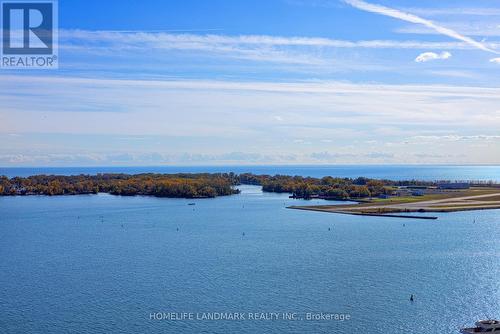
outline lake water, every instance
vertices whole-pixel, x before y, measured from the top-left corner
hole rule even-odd
[[[259,187],[243,186],[241,195],[212,199],[194,200],[94,195],[43,197],[0,197],[0,333],[376,333],[458,333],[458,329],[481,318],[500,317],[500,210],[490,210],[440,214],[437,221],[339,215],[286,209],[288,205],[306,202],[289,199],[287,195],[262,193]],[[161,320],[150,319],[152,312],[196,313],[225,312],[286,312],[297,314],[296,320]],[[311,321],[304,318],[307,312],[348,314],[351,318],[345,321],[325,320]],[[415,302],[409,302],[410,293],[415,295]],[[318,200],[307,204],[325,203]]]
[[[500,166],[440,165],[326,165],[320,166],[293,165],[289,166],[167,166],[145,167],[54,167],[32,168],[0,168],[0,175],[5,175],[10,177],[19,176],[27,176],[35,174],[52,174],[65,175],[111,173],[127,173],[131,174],[146,173],[195,173],[206,172],[210,173],[221,172],[249,173],[275,175],[275,174],[319,177],[330,176],[355,178],[360,176],[381,179],[404,180],[449,180],[453,181],[470,180],[492,181],[500,182]]]

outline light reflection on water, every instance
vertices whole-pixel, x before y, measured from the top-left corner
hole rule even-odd
[[[379,333],[458,333],[458,328],[485,317],[500,317],[500,246],[498,239],[500,228],[500,210],[474,211],[440,214],[437,221],[352,216],[291,210],[284,207],[304,201],[289,199],[287,194],[263,194],[258,187],[244,186],[242,194],[224,198],[195,200],[97,195],[54,197],[0,197],[0,327],[4,333],[58,333],[62,331],[84,333],[108,332],[187,333],[265,333],[339,333],[356,332]],[[321,321],[151,321],[148,314],[155,311],[174,312],[329,312],[350,313],[352,320],[343,322]],[[415,303],[409,302],[409,294],[415,294]],[[320,200],[306,202],[317,205]]]

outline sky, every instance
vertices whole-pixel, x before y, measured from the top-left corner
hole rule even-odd
[[[463,1],[345,0],[231,0],[135,1],[59,0],[59,70],[0,70],[0,166],[209,165],[293,164],[500,164],[500,3],[496,0]]]

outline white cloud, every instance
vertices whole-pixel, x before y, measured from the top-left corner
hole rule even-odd
[[[34,156],[45,154],[56,154],[49,159],[61,163],[75,164],[86,159],[92,164],[128,159],[136,163],[152,164],[151,159],[170,161],[178,156],[187,161],[201,161],[209,155],[218,161],[236,160],[239,156],[248,161],[252,159],[264,163],[279,154],[288,157],[297,156],[296,162],[313,162],[310,153],[325,151],[352,154],[352,157],[339,157],[338,161],[349,163],[373,161],[375,153],[393,154],[399,162],[423,162],[412,160],[405,145],[387,145],[412,136],[442,136],[450,133],[465,140],[456,141],[454,137],[444,137],[432,152],[426,152],[425,143],[417,153],[445,154],[454,150],[467,154],[467,161],[445,159],[441,162],[499,163],[500,159],[496,134],[500,124],[500,88],[469,87],[463,86],[362,84],[322,81],[306,82],[224,81],[202,80],[135,80],[64,77],[0,75],[0,141],[4,143],[0,148],[0,155],[8,155],[12,164],[28,164],[19,154]],[[377,140],[378,152],[363,143]],[[490,137],[474,137],[469,134],[484,134]],[[280,116],[281,121],[269,121],[274,116]],[[259,152],[263,157],[252,156],[252,152]],[[146,155],[158,152],[162,157]],[[481,150],[476,145],[490,145]],[[245,154],[229,154],[231,152],[245,152]],[[11,137],[12,132],[23,136]],[[380,155],[377,159],[390,159]],[[147,141],[135,140],[146,137]]]
[[[500,126],[500,115],[497,111],[500,100],[500,88],[463,87],[428,85],[393,85],[357,84],[334,82],[254,82],[191,80],[138,80],[66,78],[35,76],[0,76],[0,99],[2,106],[0,113],[0,133],[41,133],[106,134],[124,136],[164,135],[183,136],[187,133],[192,137],[229,137],[289,140],[315,137],[318,141],[327,138],[337,141],[346,137],[345,129],[351,129],[349,140],[360,135],[356,130],[368,126],[400,128],[411,125],[412,130],[420,124],[453,127],[464,127],[475,126],[487,128]],[[269,115],[278,115],[282,121],[269,122]]]
[[[447,51],[472,49],[471,45],[461,41],[433,42],[409,40],[404,41],[390,40],[344,40],[316,37],[290,37],[263,35],[241,35],[237,36],[209,34],[179,34],[160,32],[132,31],[108,31],[60,30],[60,48],[66,55],[65,67],[84,71],[93,70],[100,66],[107,69],[124,70],[122,58],[134,63],[135,70],[140,66],[146,69],[141,73],[152,72],[169,72],[173,62],[184,59],[179,65],[189,71],[193,71],[193,66],[200,67],[200,58],[208,59],[205,66],[223,66],[224,71],[231,72],[231,66],[238,66],[238,70],[243,70],[252,63],[280,65],[280,70],[298,73],[321,73],[323,77],[328,73],[371,71],[377,72],[393,70],[386,60],[380,61],[372,57],[353,57],[350,49],[363,49],[363,53],[368,54],[374,49],[420,50],[430,49]],[[82,56],[94,57],[88,61],[95,60],[92,65],[82,64],[80,60]],[[395,60],[408,65],[408,58],[396,56]],[[500,43],[490,42],[488,47],[500,47]],[[121,61],[109,61],[109,59],[118,57]],[[235,61],[235,64],[227,64],[227,60]],[[215,62],[220,60],[224,61],[223,65]],[[78,61],[71,63],[75,56]],[[140,76],[139,71],[131,71]],[[258,70],[267,71],[266,67]],[[159,66],[167,63],[167,67]],[[402,71],[402,67],[397,68]]]
[[[433,60],[439,60],[437,59],[443,60],[448,59],[452,56],[451,53],[447,52],[443,52],[439,54],[432,52],[426,52],[421,54],[414,60],[417,62],[425,62]]]
[[[492,37],[496,37],[500,36],[500,27],[496,21],[489,21],[483,20],[477,21],[473,21],[469,20],[455,21],[449,21],[445,24],[455,31],[459,31],[463,34],[469,36],[476,36],[482,39],[481,44],[482,44],[491,49],[498,50],[498,42],[493,43],[484,41],[484,36]],[[441,34],[425,26],[408,25],[404,27],[398,28],[395,31],[399,33],[410,34]]]
[[[191,153],[187,152],[172,154],[168,154],[156,152],[149,153],[135,152],[122,152],[78,153],[74,154],[70,153],[44,153],[27,151],[22,153],[10,154],[4,154],[0,153],[0,165],[10,165],[37,166],[41,165],[50,166],[85,166],[122,165],[125,163],[132,166],[137,165],[178,164],[184,164],[188,165],[201,163],[216,164],[261,163],[275,163],[292,162],[298,157],[293,154],[283,155],[279,154],[267,155],[263,155],[258,153],[238,152],[232,152],[217,154],[213,154]]]
[[[430,135],[415,136],[407,139],[408,141],[413,143],[418,142],[422,142],[427,143],[443,141],[491,141],[500,140],[500,135],[491,135],[479,134],[477,135],[434,135],[430,136]]]
[[[483,44],[474,40],[455,31],[437,24],[431,21],[412,14],[406,13],[397,9],[392,8],[376,4],[372,4],[361,0],[342,0],[346,3],[354,7],[362,10],[379,14],[399,19],[405,21],[422,25],[434,30],[439,33],[455,39],[460,40],[476,48],[493,53],[499,53],[496,51],[489,48]]]
[[[500,16],[500,8],[496,8],[476,7],[478,8],[470,7],[450,7],[448,8],[406,8],[403,10],[416,14],[430,16],[447,16],[451,15],[464,16]]]
[[[498,58],[496,58],[490,59],[490,62],[498,64],[500,64],[500,57]]]
[[[85,50],[94,49],[119,50],[123,52],[130,50],[134,51],[139,49],[194,50],[229,52],[239,52],[242,47],[249,48],[290,47],[349,48],[386,49],[420,49],[424,48],[445,49],[471,49],[470,45],[463,42],[442,42],[379,40],[362,40],[358,41],[342,40],[318,37],[290,37],[263,35],[241,35],[237,36],[206,34],[177,34],[158,32],[128,31],[97,31],[75,30],[61,30],[59,34],[61,42],[60,47],[69,50]],[[491,47],[499,47],[496,42]]]

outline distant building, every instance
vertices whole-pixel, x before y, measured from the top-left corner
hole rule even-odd
[[[462,189],[469,189],[471,184],[463,182],[461,183],[439,183],[438,185],[438,189],[455,189],[453,190]]]
[[[416,185],[410,185],[405,188],[412,189],[426,189],[430,188],[428,186]]]

